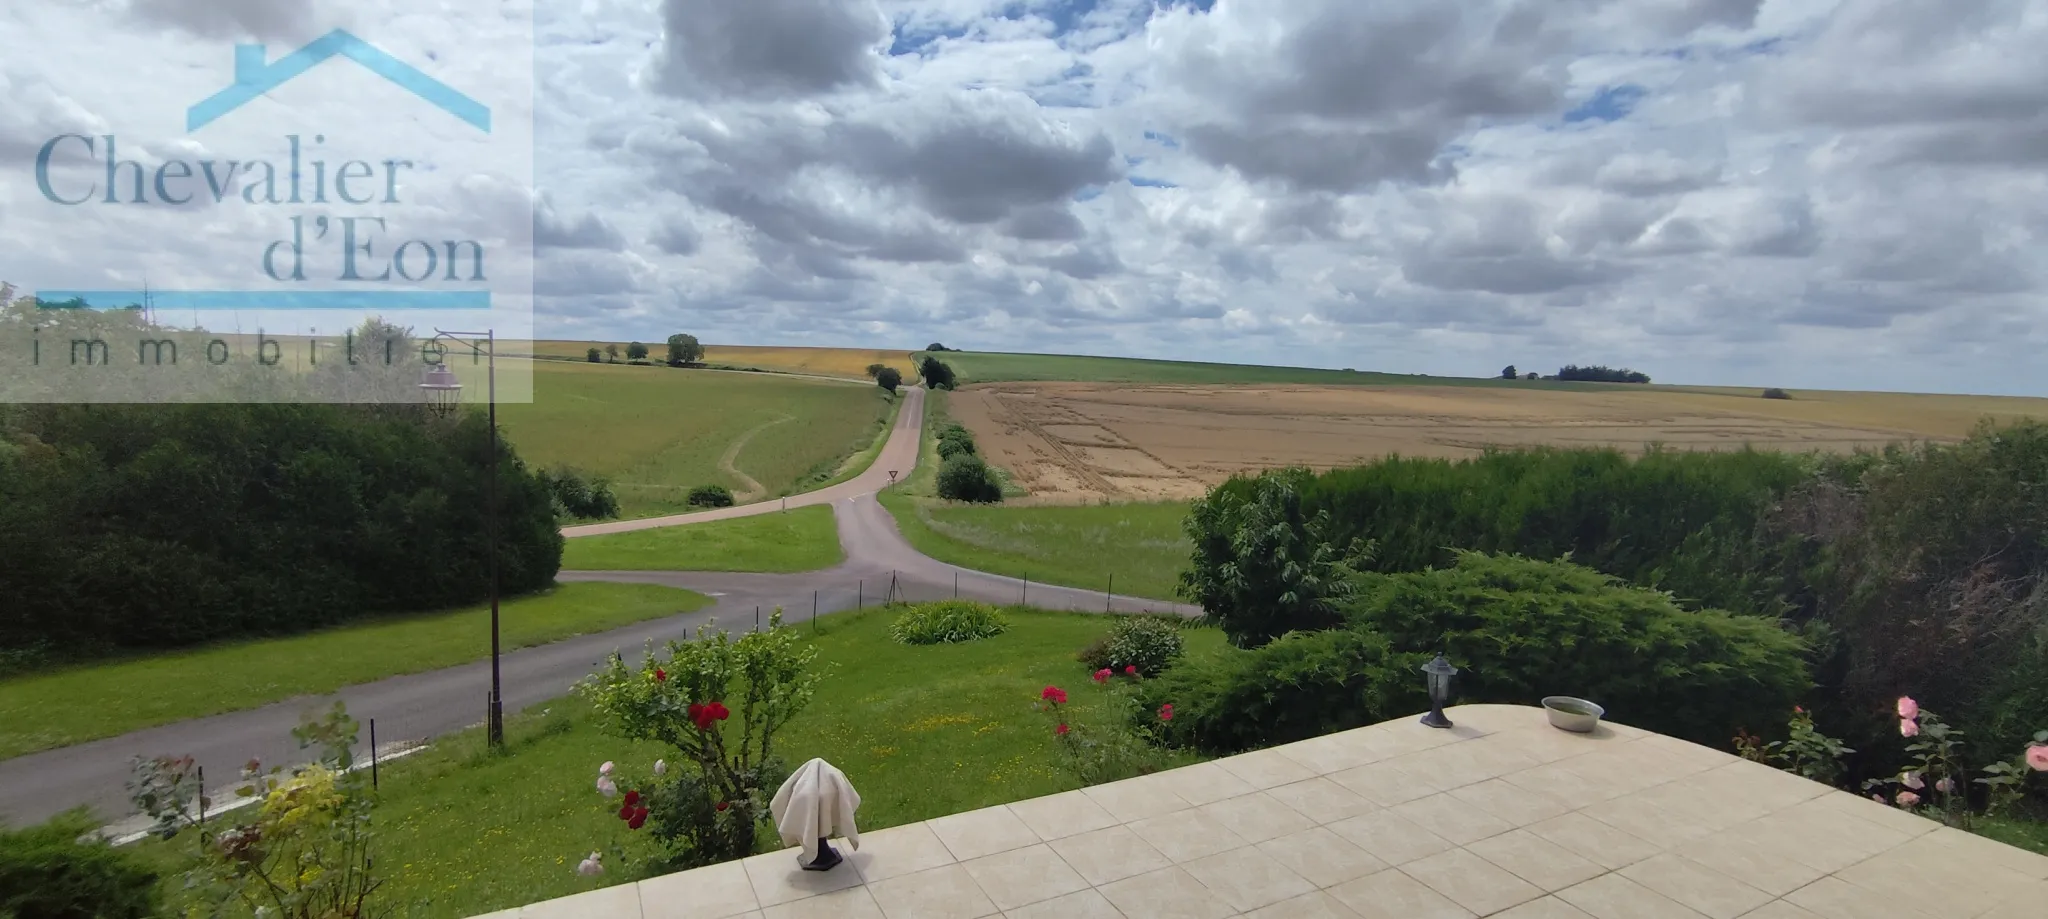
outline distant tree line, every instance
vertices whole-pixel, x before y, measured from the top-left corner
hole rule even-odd
[[[1554,376],[1542,378],[1563,381],[1638,383],[1646,384],[1652,381],[1646,374],[1627,369],[1615,369],[1600,365],[1586,366],[1566,365]],[[1499,379],[1510,380],[1520,379],[1533,380],[1539,379],[1538,373],[1519,374],[1515,365],[1509,364],[1499,374]]]

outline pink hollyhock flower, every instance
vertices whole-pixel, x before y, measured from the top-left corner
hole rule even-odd
[[[608,776],[614,771],[614,763],[610,761],[606,761],[599,768],[600,775]]]
[[[2025,761],[2030,768],[2036,771],[2048,772],[2048,745],[2032,744],[2027,749],[2025,755]]]
[[[1924,789],[1924,783],[1920,773],[1917,771],[1907,771],[1901,775],[1899,780],[1903,786],[1914,791],[1918,791]]]
[[[1918,736],[1919,732],[1919,727],[1916,720],[1902,720],[1900,723],[1900,732],[1903,737],[1908,738],[1912,738]]]
[[[1921,802],[1919,796],[1909,791],[1902,791],[1897,794],[1895,801],[1897,805],[1902,808],[1910,808],[1915,806]]]
[[[1935,786],[1937,790],[1945,794],[1953,793],[1954,785],[1952,778],[1945,777],[1937,781]]]
[[[1909,720],[1916,719],[1920,711],[1917,702],[1909,696],[1898,697],[1896,710],[1899,717],[1903,720]]]
[[[1102,668],[1093,674],[1094,681],[1098,683],[1104,683],[1111,677],[1112,671],[1108,668]]]
[[[578,864],[576,870],[579,875],[587,877],[595,877],[601,875],[604,870],[600,862],[601,854],[593,851],[590,856]]]
[[[653,775],[658,777],[665,775],[667,768],[664,760],[658,759],[653,767]]]
[[[597,790],[605,797],[609,798],[615,796],[618,792],[616,785],[609,777],[601,777],[596,784]]]

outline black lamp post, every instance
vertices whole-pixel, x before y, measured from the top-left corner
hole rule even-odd
[[[445,338],[483,338],[482,347],[474,339],[468,343],[474,352],[482,351],[487,359],[487,389],[490,437],[487,494],[487,525],[490,580],[491,640],[491,688],[487,703],[487,742],[493,748],[503,745],[502,691],[500,661],[500,641],[497,472],[498,434],[495,417],[495,331],[473,332],[437,331],[430,344]],[[427,368],[420,387],[426,395],[429,409],[445,419],[459,407],[461,383],[446,363],[436,362]]]
[[[1432,710],[1421,719],[1422,724],[1435,728],[1449,728],[1454,725],[1443,713],[1443,706],[1448,699],[1451,679],[1459,671],[1440,653],[1421,669],[1426,675],[1428,693]]]

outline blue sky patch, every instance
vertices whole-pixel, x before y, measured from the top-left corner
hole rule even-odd
[[[1563,120],[1568,123],[1597,120],[1610,122],[1624,119],[1647,93],[1642,87],[1630,84],[1602,87],[1595,95],[1564,115]]]
[[[1155,188],[1179,188],[1178,184],[1164,179],[1136,176],[1130,176],[1127,180],[1129,184],[1136,187]]]

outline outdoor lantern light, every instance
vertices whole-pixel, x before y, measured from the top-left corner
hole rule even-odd
[[[1443,713],[1443,706],[1448,699],[1451,679],[1458,671],[1441,653],[1421,669],[1426,675],[1431,711],[1420,720],[1422,724],[1435,728],[1448,728],[1454,725]]]
[[[462,385],[450,368],[444,364],[434,364],[425,371],[420,388],[425,394],[428,408],[438,416],[446,417],[455,411],[459,404]]]

